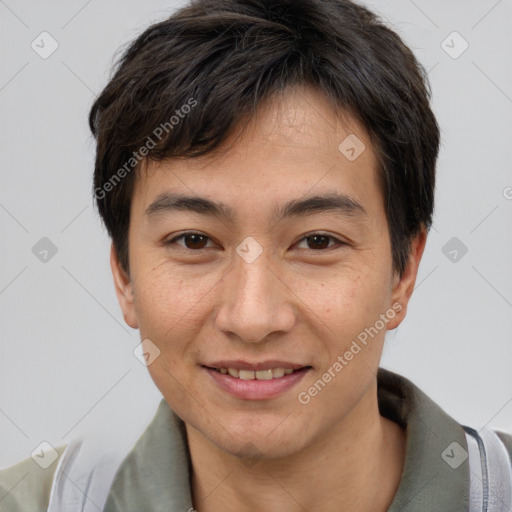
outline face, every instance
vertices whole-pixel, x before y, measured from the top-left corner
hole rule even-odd
[[[242,453],[249,446],[270,458],[295,454],[313,445],[343,425],[358,424],[375,409],[375,382],[386,330],[395,328],[404,318],[425,240],[424,232],[413,243],[409,265],[401,280],[393,271],[390,242],[382,192],[377,177],[377,159],[365,130],[351,116],[337,117],[321,93],[311,88],[289,90],[279,101],[266,103],[239,138],[231,138],[225,152],[194,159],[175,159],[161,163],[150,162],[138,175],[132,200],[129,239],[130,277],[120,269],[114,250],[111,259],[117,293],[126,322],[141,332],[141,340],[149,339],[161,353],[147,366],[152,378],[171,408],[194,430],[219,449],[232,454]],[[355,135],[365,146],[355,146],[344,139]]]

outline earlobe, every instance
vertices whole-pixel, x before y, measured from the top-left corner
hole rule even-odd
[[[393,288],[391,306],[398,312],[394,319],[388,323],[388,330],[394,329],[402,322],[406,315],[407,311],[407,306],[414,289],[420,262],[425,248],[427,235],[426,231],[423,227],[418,235],[412,239],[409,254],[408,262],[401,278],[396,278]]]
[[[134,329],[138,329],[138,323],[134,301],[133,286],[130,278],[122,267],[120,263],[113,243],[112,242],[110,254],[110,263],[113,276],[116,295],[123,314],[124,319],[127,324]]]

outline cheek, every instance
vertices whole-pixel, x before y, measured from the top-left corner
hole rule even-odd
[[[168,262],[164,262],[145,274],[140,273],[134,288],[135,307],[142,339],[149,338],[166,350],[176,350],[194,335],[195,330],[201,326],[201,317],[209,298],[213,295],[217,279],[204,273],[186,271]]]
[[[189,395],[196,395],[192,366],[195,366],[196,354],[193,345],[205,323],[205,312],[215,292],[215,280],[204,273],[185,272],[168,262],[164,262],[145,274],[140,273],[134,289],[136,314],[138,318],[141,340],[148,339],[158,347],[160,355],[147,367],[150,375],[158,389],[167,397],[172,397],[170,402],[174,409],[184,414],[191,407]]]
[[[372,267],[346,268],[319,286],[315,285],[311,295],[311,301],[329,317],[333,325],[338,325],[340,321],[350,322],[370,317],[381,309],[386,302],[388,292],[387,281]]]
[[[321,315],[322,323],[329,327],[328,336],[322,338],[327,346],[330,366],[340,356],[351,351],[353,355],[347,354],[351,361],[357,360],[361,362],[378,360],[385,334],[387,324],[379,320],[382,314],[386,312],[389,298],[389,292],[386,279],[381,279],[379,275],[371,272],[354,272],[345,277],[341,276],[328,287],[324,286],[318,294],[322,298],[322,305],[317,308]]]

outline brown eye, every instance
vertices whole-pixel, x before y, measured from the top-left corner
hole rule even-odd
[[[202,235],[195,234],[191,234],[189,235],[185,235],[183,239],[184,239],[186,247],[190,249],[200,249],[204,248],[207,237],[206,237]]]
[[[323,249],[328,247],[331,237],[324,235],[314,235],[306,238],[309,242],[311,250],[312,249]]]
[[[174,242],[186,249],[195,250],[199,250],[204,249],[209,237],[198,233],[184,233],[164,243],[167,245],[172,245]],[[177,243],[178,240],[183,240],[185,244]]]
[[[303,238],[299,243],[299,244],[305,241],[308,249],[315,250],[320,250],[330,248],[336,245],[344,245],[344,243],[337,239],[331,236],[319,233],[314,233]],[[332,245],[329,245],[331,241],[336,242]]]

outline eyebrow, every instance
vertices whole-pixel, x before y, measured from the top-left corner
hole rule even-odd
[[[334,211],[349,216],[366,216],[367,212],[359,202],[345,194],[341,194],[337,192],[311,196],[304,198],[291,200],[279,207],[274,208],[271,217],[274,221],[279,221],[285,218],[296,216],[306,216],[325,212]],[[233,209],[221,202],[213,201],[204,197],[183,195],[166,192],[158,195],[152,203],[146,208],[145,213],[149,220],[170,212],[181,211],[216,217],[220,219],[232,222],[237,218]]]

